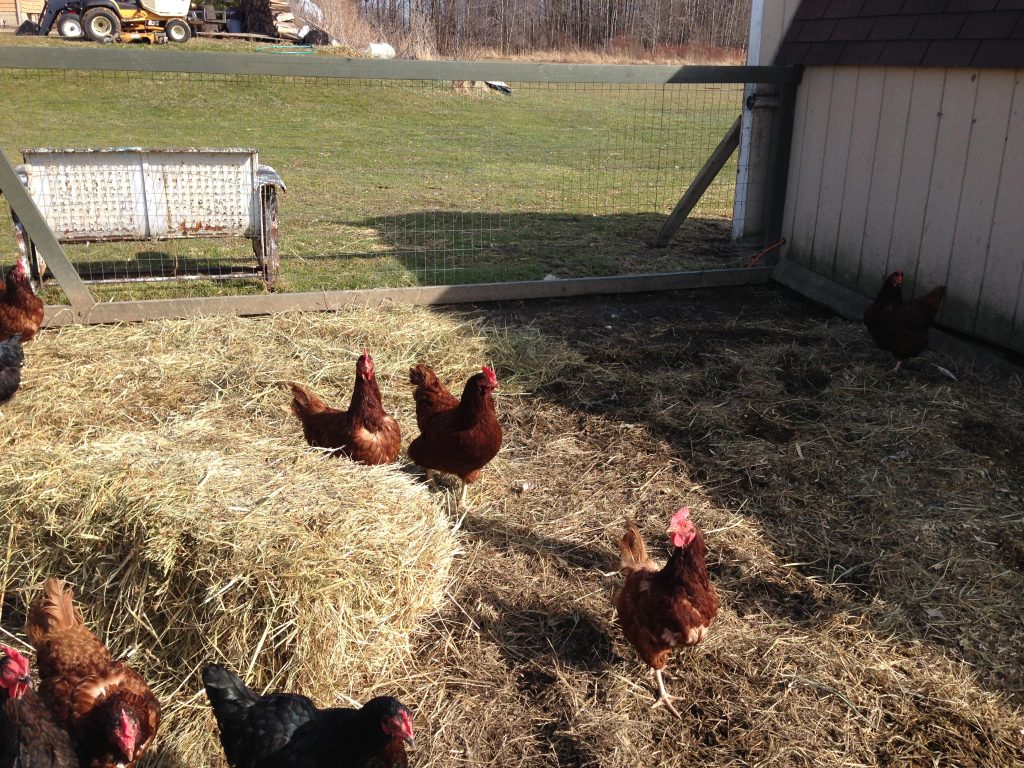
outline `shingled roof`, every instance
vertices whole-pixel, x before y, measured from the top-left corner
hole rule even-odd
[[[1024,68],[1024,0],[803,0],[775,60],[779,64],[826,65]]]

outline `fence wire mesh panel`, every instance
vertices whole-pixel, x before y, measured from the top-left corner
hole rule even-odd
[[[752,252],[729,239],[737,173],[735,154],[667,249],[647,245],[742,109],[742,83],[593,83],[414,80],[161,72],[0,69],[0,84],[8,100],[0,120],[2,146],[13,162],[26,162],[32,194],[52,225],[58,212],[81,228],[77,235],[60,235],[69,257],[99,300],[205,296],[264,292],[271,215],[278,233],[280,268],[275,290],[294,292],[634,274],[743,266]],[[286,186],[269,206],[254,166],[162,166],[152,155],[76,154],[80,170],[69,172],[65,155],[43,180],[41,154],[23,151],[67,148],[169,150],[234,148],[259,154],[256,163],[272,167]]]

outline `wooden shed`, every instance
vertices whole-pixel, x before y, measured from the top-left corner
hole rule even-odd
[[[41,13],[43,5],[43,0],[0,0],[0,19],[6,24],[7,28],[15,28],[31,14],[36,15]]]
[[[812,294],[840,286],[873,297],[888,271],[904,269],[910,296],[942,283],[949,287],[939,324],[1024,352],[1024,118],[1024,0],[754,0],[759,62],[804,65],[804,77],[798,89],[782,233],[787,240],[777,272],[781,280]]]

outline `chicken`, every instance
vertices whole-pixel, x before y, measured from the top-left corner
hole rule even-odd
[[[302,423],[305,438],[310,446],[333,449],[334,455],[344,454],[356,461],[366,464],[379,464],[392,463],[397,459],[401,446],[400,428],[396,420],[384,411],[380,391],[376,381],[373,357],[364,351],[356,363],[356,378],[351,402],[348,411],[331,408],[309,389],[297,383],[291,385],[293,394],[292,411]]]
[[[251,690],[232,672],[217,664],[210,664],[202,672],[205,688],[218,724],[221,742],[229,764],[235,768],[405,768],[407,761],[404,743],[414,746],[413,717],[408,708],[392,697],[376,697],[359,709],[341,708],[318,709],[309,698],[298,694],[280,693],[262,696]]]
[[[49,711],[30,686],[29,662],[18,650],[5,646],[0,646],[0,707],[0,768],[77,768],[78,761],[68,733],[56,725]]]
[[[74,605],[72,590],[61,581],[50,578],[43,584],[43,593],[31,604],[26,625],[26,633],[37,654],[40,681],[39,693],[50,709],[57,723],[67,728],[77,742],[80,764],[85,768],[109,768],[133,766],[152,743],[160,722],[160,706],[149,687],[139,674],[122,662],[112,660],[109,651],[97,637],[85,627],[81,614]]]
[[[664,706],[677,717],[682,718],[671,702],[678,699],[668,694],[664,684],[662,672],[673,649],[684,646],[692,646],[701,641],[717,615],[719,600],[709,578],[705,562],[706,546],[701,532],[689,519],[689,508],[683,507],[672,516],[667,532],[674,549],[668,562],[662,569],[649,558],[641,536],[634,523],[630,522],[620,544],[620,568],[626,579],[613,598],[619,622],[626,637],[646,663],[654,669],[659,695],[654,706]]]
[[[20,334],[15,334],[9,338],[0,342],[0,404],[4,404],[13,398],[20,385],[21,379],[21,371],[24,361],[24,356],[20,341]]]
[[[928,331],[939,311],[947,287],[940,286],[921,297],[906,301],[902,297],[903,271],[896,271],[887,277],[875,299],[865,310],[863,320],[878,348],[891,352],[897,360],[895,371],[899,370],[903,362],[922,353],[928,347]]]
[[[502,443],[502,431],[496,415],[492,392],[498,385],[494,371],[486,366],[467,381],[460,401],[456,399],[439,380],[431,368],[421,364],[410,368],[410,381],[415,386],[416,417],[420,435],[409,444],[408,455],[416,464],[425,469],[428,481],[435,488],[434,471],[457,475],[463,482],[459,502],[460,507],[465,504],[466,485],[479,479],[482,468],[497,455]]]
[[[42,300],[36,296],[29,275],[27,260],[23,257],[8,270],[5,280],[0,288],[0,339],[20,333],[22,342],[29,342],[38,331],[44,319],[44,306]]]

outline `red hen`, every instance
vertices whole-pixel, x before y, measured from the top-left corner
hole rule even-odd
[[[409,446],[408,453],[413,462],[426,470],[428,482],[434,487],[434,471],[457,475],[463,482],[459,503],[460,508],[465,503],[466,485],[479,479],[482,468],[498,454],[502,443],[502,430],[497,418],[492,392],[498,385],[494,371],[486,366],[467,381],[461,399],[456,399],[440,381],[429,366],[420,364],[410,368],[410,381],[415,387],[416,416],[420,434]]]
[[[920,354],[927,348],[929,329],[938,313],[946,290],[945,286],[938,286],[925,295],[905,302],[902,297],[903,271],[896,271],[887,277],[874,302],[865,309],[863,320],[878,348],[891,352],[898,361],[894,370],[898,370],[904,361]]]
[[[39,692],[58,724],[68,729],[77,742],[80,762],[83,768],[131,768],[152,743],[160,721],[159,703],[141,676],[121,661],[114,661],[105,645],[85,627],[81,614],[74,606],[72,590],[61,581],[50,578],[43,584],[43,593],[31,605],[26,625],[26,633],[37,654],[40,680]]]
[[[0,286],[0,339],[5,339],[18,333],[23,343],[31,340],[39,330],[44,318],[44,306],[42,300],[35,295],[30,278],[26,259],[22,258],[8,270],[5,280]]]
[[[292,411],[302,423],[305,438],[310,446],[332,449],[335,455],[344,454],[356,461],[369,465],[391,463],[397,459],[401,446],[400,428],[396,420],[383,410],[380,391],[375,376],[374,360],[365,351],[356,362],[356,378],[349,409],[345,411],[327,406],[319,397],[306,387],[295,383],[291,385],[293,394]]]
[[[668,563],[661,569],[649,558],[639,531],[631,521],[620,543],[620,569],[625,576],[624,584],[613,597],[618,619],[626,637],[646,663],[654,669],[659,693],[655,707],[663,705],[677,717],[681,717],[671,702],[678,698],[669,695],[664,685],[662,673],[674,648],[694,645],[702,640],[717,615],[719,600],[709,578],[705,562],[706,546],[701,532],[689,519],[689,509],[684,507],[674,514],[667,531],[674,548]]]
[[[0,646],[0,705],[0,768],[77,768],[78,762],[68,733],[57,726],[47,708],[30,686],[30,674],[28,661],[18,650],[5,646]]]

